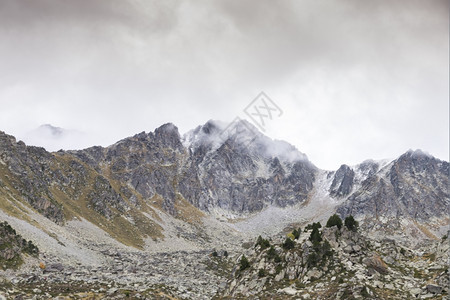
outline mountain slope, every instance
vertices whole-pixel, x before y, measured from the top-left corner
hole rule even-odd
[[[382,226],[384,230],[394,231],[405,228],[405,221],[412,223],[422,223],[433,226],[438,230],[440,225],[448,224],[450,203],[449,184],[449,163],[435,158],[418,150],[407,152],[378,171],[369,176],[361,183],[361,187],[349,196],[345,202],[336,210],[342,215],[353,215],[366,220],[366,225],[370,227]]]

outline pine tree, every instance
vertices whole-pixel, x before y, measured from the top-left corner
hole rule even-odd
[[[346,217],[344,222],[346,227],[350,230],[353,231],[357,231],[358,225],[359,225],[357,221],[356,221],[352,215]]]
[[[282,246],[283,246],[284,249],[287,250],[293,249],[295,245],[294,240],[293,242],[290,238],[286,238],[286,239]]]
[[[322,239],[321,235],[317,227],[314,227],[310,235],[309,239],[313,244],[315,243],[319,243],[323,240]]]
[[[330,227],[337,226],[340,230],[343,224],[341,219],[336,213],[329,218],[327,222],[326,227]]]
[[[250,264],[248,260],[245,256],[244,254],[241,258],[240,263],[240,270],[242,271],[250,267]]]

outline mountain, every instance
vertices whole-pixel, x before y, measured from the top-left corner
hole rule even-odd
[[[342,215],[353,215],[370,221],[369,226],[382,226],[384,231],[405,228],[405,221],[408,220],[414,223],[425,223],[432,224],[437,227],[441,222],[448,223],[450,202],[449,188],[449,163],[441,161],[419,150],[414,151],[410,150],[368,177],[361,183],[361,187],[349,196],[343,204],[336,210]]]
[[[234,126],[229,134],[224,127],[213,121],[209,121],[205,124],[186,134],[183,139],[184,143],[190,154],[187,163],[188,167],[185,172],[186,176],[180,182],[180,192],[195,206],[207,211],[213,211],[217,208],[234,213],[248,213],[260,211],[268,205],[273,205],[284,207],[305,201],[312,188],[317,168],[308,161],[307,157],[292,146],[284,142],[278,141],[273,141],[259,133],[255,127],[246,121],[241,121]],[[193,191],[192,186],[201,188]]]
[[[131,282],[141,285],[180,287],[187,280],[192,283],[175,292],[170,289],[145,290],[147,294],[192,295],[186,298],[210,298],[226,287],[225,278],[245,245],[257,235],[275,238],[293,226],[303,226],[312,222],[325,222],[334,212],[343,217],[353,215],[360,223],[360,231],[377,242],[390,237],[408,248],[422,247],[424,241],[435,243],[445,236],[449,223],[449,164],[418,150],[407,152],[396,159],[379,161],[367,160],[355,166],[342,165],[337,171],[320,170],[292,145],[266,137],[251,124],[243,120],[229,124],[211,120],[181,136],[175,124],[165,124],[149,133],[143,132],[106,147],[95,146],[82,150],[48,152],[43,148],[28,145],[0,131],[0,220],[6,221],[24,238],[32,241],[39,249],[39,257],[24,258],[24,269],[40,280],[52,281],[60,289],[61,264],[68,273],[80,276],[64,275],[67,285],[81,279],[99,283],[97,289],[113,289],[110,284],[115,281],[122,288]],[[37,258],[52,271],[44,280]],[[230,257],[222,261],[206,256],[214,250],[221,257],[228,252]],[[95,276],[92,268],[107,274],[102,279]],[[151,276],[167,271],[171,272],[169,277]],[[7,274],[8,282],[24,276],[19,273],[13,279]],[[205,285],[192,287],[199,280]],[[185,271],[176,272],[180,264]],[[152,266],[144,265],[146,261],[152,261]],[[198,262],[207,267],[198,269]],[[19,279],[17,284],[29,284]],[[170,251],[171,259],[165,259]],[[141,283],[138,278],[147,278]]]
[[[273,140],[261,134],[252,124],[242,120],[229,125],[212,120],[181,136],[174,124],[166,124],[149,133],[144,132],[122,140],[108,147],[93,147],[77,151],[61,151],[50,153],[39,147],[27,146],[4,133],[0,133],[1,165],[0,183],[9,190],[1,189],[4,198],[28,203],[33,208],[58,224],[63,224],[77,215],[98,224],[103,222],[93,219],[104,218],[109,220],[128,215],[148,223],[141,213],[151,207],[161,208],[175,218],[181,214],[181,206],[189,205],[216,217],[236,218],[259,212],[271,207],[285,208],[308,203],[327,200],[330,207],[337,206],[337,210],[341,215],[352,214],[374,227],[393,219],[397,220],[388,224],[395,229],[402,218],[424,223],[437,218],[441,224],[447,224],[449,202],[449,164],[417,150],[407,152],[394,161],[377,162],[368,160],[354,167],[343,165],[336,171],[323,171],[314,166],[305,155],[286,142]],[[319,182],[323,191],[317,193]]]

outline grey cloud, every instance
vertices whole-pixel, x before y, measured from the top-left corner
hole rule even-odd
[[[106,144],[143,130],[151,130],[164,122],[173,122],[184,132],[209,119],[232,120],[263,89],[286,111],[282,118],[271,123],[270,135],[293,143],[320,166],[356,162],[380,153],[391,157],[409,148],[421,148],[441,157],[448,156],[448,1],[305,1],[205,1],[56,1],[44,0],[14,1],[0,1],[0,103],[0,129],[19,135],[45,123],[79,130],[94,135],[100,144]]]

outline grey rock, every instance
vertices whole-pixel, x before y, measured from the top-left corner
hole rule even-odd
[[[355,174],[353,170],[349,167],[346,165],[342,165],[336,172],[330,188],[330,195],[336,197],[340,197],[347,196],[352,191],[354,178]]]
[[[393,228],[399,227],[398,217],[406,217],[424,221],[434,217],[438,217],[449,213],[441,208],[450,206],[450,198],[449,191],[446,187],[450,184],[449,177],[450,164],[418,151],[409,151],[383,168],[383,172],[375,173],[364,181],[361,188],[353,193],[337,210],[341,216],[351,215],[356,216],[363,216],[374,226],[374,221],[370,216],[381,215],[387,218],[391,217],[393,221],[388,225]],[[430,193],[429,189],[424,189],[423,186],[433,186],[434,191]]]
[[[428,284],[426,287],[426,290],[431,293],[435,294],[439,294],[442,293],[442,287],[437,285],[432,284]]]
[[[416,297],[422,293],[422,289],[418,288],[413,288],[409,290],[411,295],[414,297]]]

